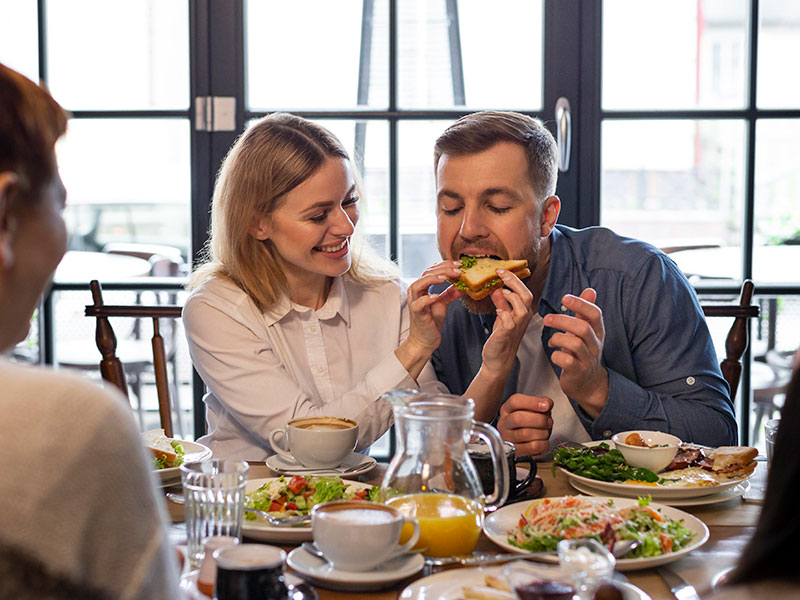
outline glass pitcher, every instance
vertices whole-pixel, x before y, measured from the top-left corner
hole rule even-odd
[[[444,556],[468,554],[474,550],[482,527],[484,510],[494,510],[503,504],[508,494],[509,473],[502,440],[497,430],[490,425],[474,421],[474,403],[471,399],[445,394],[433,394],[401,389],[389,391],[385,396],[393,406],[397,450],[388,467],[381,485],[387,503],[395,506],[406,515],[416,517],[420,524],[420,539],[415,547],[428,556]],[[495,478],[494,489],[488,497],[484,495],[479,475],[468,454],[467,444],[471,437],[477,435],[490,447]],[[411,534],[405,531],[401,543]]]

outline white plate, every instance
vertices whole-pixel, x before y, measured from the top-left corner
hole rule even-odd
[[[208,459],[212,456],[212,450],[204,445],[195,442],[180,440],[176,440],[183,446],[184,452],[184,459],[183,464],[195,463]],[[162,483],[169,482],[176,479],[180,482],[180,466],[176,467],[154,470],[159,476]]]
[[[695,487],[667,487],[631,484],[616,482],[606,482],[584,477],[570,472],[561,467],[557,468],[568,477],[570,484],[578,483],[606,493],[607,495],[640,496],[650,495],[653,500],[665,501],[679,499],[696,498],[718,493],[738,485],[747,480],[749,476],[744,478],[709,486]]]
[[[404,589],[400,595],[398,600],[456,600],[464,597],[462,589],[464,587],[485,585],[485,575],[491,575],[502,578],[502,566],[453,569],[422,578],[414,582]],[[616,583],[623,589],[623,600],[651,600],[649,595],[634,585],[617,581]],[[514,600],[513,594],[508,593],[509,600]]]
[[[733,487],[729,487],[717,493],[691,498],[660,499],[660,503],[670,506],[693,506],[714,504],[725,502],[742,496],[750,487],[750,482],[746,480]],[[585,494],[596,496],[606,496],[607,492],[603,490],[571,479],[570,483],[575,489]],[[638,498],[640,494],[634,493],[620,493],[620,496]]]
[[[354,452],[338,467],[333,469],[308,470],[299,463],[276,454],[269,457],[266,461],[266,466],[277,473],[283,474],[322,475],[327,476],[336,475],[344,477],[354,477],[368,472],[374,468],[377,463],[376,459],[370,456]]]
[[[243,520],[242,532],[244,537],[262,541],[285,543],[299,543],[312,540],[312,529],[310,525],[295,527],[283,527],[273,526],[257,516],[256,520]],[[249,480],[246,485],[246,493],[251,493],[264,484],[279,479],[275,477]],[[345,486],[352,485],[359,491],[363,489],[369,489],[372,485],[350,480],[343,480]]]
[[[693,533],[693,540],[687,547],[675,552],[653,557],[622,559],[616,561],[616,571],[627,571],[653,567],[673,562],[703,545],[709,539],[709,530],[703,522],[694,516],[675,508],[651,502],[650,507],[659,511],[664,515],[674,520],[682,520],[685,527]],[[486,517],[483,528],[484,532],[494,543],[510,552],[525,554],[529,552],[507,542],[508,532],[517,526],[521,515],[532,502],[520,502],[504,506]],[[613,500],[617,507],[622,508],[636,505],[638,500],[630,498],[618,498],[600,497],[604,500]],[[559,557],[546,555],[541,557],[541,562],[557,562]]]
[[[338,570],[322,559],[308,553],[301,547],[290,552],[287,559],[287,564],[295,571],[315,585],[337,590],[362,591],[377,590],[387,587],[420,571],[424,565],[424,557],[418,553],[403,555],[385,562],[371,570],[362,572]]]

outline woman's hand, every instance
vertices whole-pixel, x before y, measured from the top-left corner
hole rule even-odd
[[[441,331],[449,304],[463,295],[462,291],[451,285],[440,294],[432,294],[428,292],[431,286],[445,282],[449,278],[458,278],[460,274],[460,261],[443,261],[430,267],[414,282],[408,287],[408,301],[410,317],[410,329],[408,339],[420,349],[431,354],[439,345],[441,341]]]

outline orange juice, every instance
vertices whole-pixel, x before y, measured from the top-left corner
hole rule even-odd
[[[430,556],[446,556],[468,554],[472,552],[477,544],[483,520],[483,505],[478,501],[452,494],[438,493],[417,493],[395,497],[388,500],[387,504],[394,506],[405,515],[417,518],[420,525],[420,538],[415,547],[424,549],[423,554]],[[405,524],[401,536],[401,544],[410,538],[412,531],[411,525]]]

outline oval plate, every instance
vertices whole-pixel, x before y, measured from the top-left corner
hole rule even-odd
[[[651,502],[650,507],[675,520],[682,520],[685,527],[693,533],[693,540],[687,547],[675,552],[653,557],[618,559],[616,563],[616,571],[630,571],[663,565],[675,561],[703,545],[709,538],[709,531],[707,527],[701,520],[679,509]],[[507,542],[508,532],[517,526],[520,516],[532,502],[521,502],[503,507],[486,517],[483,528],[484,532],[493,542],[507,551],[522,554],[528,554],[527,550],[521,549]],[[623,498],[598,497],[602,500],[613,500],[616,505],[621,508],[636,505],[637,499]],[[558,563],[558,556],[542,556],[541,562],[550,563]]]

